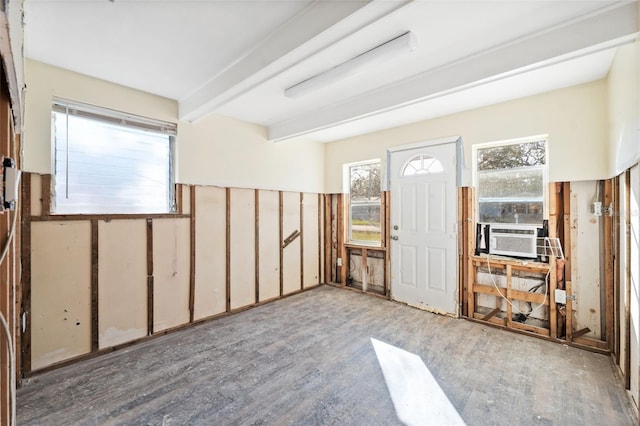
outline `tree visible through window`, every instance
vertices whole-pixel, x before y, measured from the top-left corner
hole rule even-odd
[[[521,142],[515,142],[476,148],[476,173],[478,197],[478,218],[481,223],[514,223],[541,224],[544,218],[544,206],[546,186],[546,142],[543,138]]]
[[[381,243],[381,215],[380,211],[381,203],[381,189],[380,162],[375,163],[357,164],[348,166],[349,173],[350,219],[349,236],[350,241],[356,242],[377,243]]]

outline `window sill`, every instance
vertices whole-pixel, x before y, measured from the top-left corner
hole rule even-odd
[[[384,247],[380,244],[370,244],[359,242],[347,242],[349,243],[344,243],[344,247],[346,248],[359,249],[365,248],[365,249],[382,251],[386,251],[386,248]]]

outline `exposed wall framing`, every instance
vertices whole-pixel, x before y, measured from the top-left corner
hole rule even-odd
[[[614,305],[614,260],[613,249],[615,242],[612,231],[614,226],[613,218],[607,213],[604,217],[603,265],[605,278],[603,295],[605,322],[602,340],[585,335],[590,332],[589,328],[575,329],[574,284],[572,280],[571,265],[574,253],[571,235],[577,225],[571,221],[571,184],[567,182],[549,184],[549,236],[559,238],[564,252],[565,260],[552,258],[550,264],[497,258],[491,258],[490,265],[493,272],[498,272],[498,286],[491,283],[481,283],[478,279],[479,273],[487,275],[488,271],[486,256],[469,256],[462,283],[462,293],[466,293],[466,307],[463,301],[462,311],[468,318],[523,332],[546,337],[557,341],[598,351],[607,352],[612,350],[615,336]],[[540,294],[515,290],[512,285],[515,271],[523,271],[529,274],[539,274],[541,280],[548,273],[548,294],[544,297]],[[544,313],[537,325],[525,324],[515,320],[513,304],[519,301],[534,304],[545,304]],[[462,226],[463,238],[467,243],[467,251],[472,252],[474,245],[475,225],[469,226]],[[458,219],[462,221],[474,204],[472,200],[473,196],[465,195],[464,190],[460,193],[462,213]],[[603,204],[607,207],[613,203],[613,185],[611,181],[604,181],[604,189]],[[478,307],[478,298],[480,294],[495,296],[496,303],[495,307]],[[555,288],[565,290],[567,298],[566,305],[555,302]],[[509,302],[502,302],[504,296]]]
[[[13,414],[11,400],[17,376],[12,376],[11,365],[11,359],[14,359],[15,374],[20,367],[21,359],[20,352],[17,345],[20,344],[20,330],[17,312],[19,312],[19,297],[21,293],[21,288],[19,284],[21,271],[18,249],[21,237],[21,228],[17,219],[20,214],[22,202],[19,202],[16,211],[3,211],[0,215],[0,251],[6,250],[6,254],[0,265],[0,311],[6,320],[10,336],[6,335],[4,328],[0,328],[0,424],[9,424]],[[10,157],[16,162],[16,166],[20,168],[20,140],[15,134],[13,126],[14,119],[20,119],[19,111],[13,111],[12,108],[7,79],[11,79],[11,68],[8,77],[3,67],[0,76],[0,130],[0,157]],[[4,13],[0,13],[0,20],[6,20]],[[3,58],[7,53],[6,49],[2,49]],[[3,37],[6,32],[6,27],[2,27]],[[13,347],[10,348],[8,341],[9,336]],[[5,58],[4,65],[11,58]]]
[[[389,240],[390,236],[389,223],[390,193],[384,190],[381,194],[381,242],[379,246],[352,243],[348,242],[345,222],[348,209],[348,203],[344,194],[331,194],[325,195],[325,239],[324,243],[325,259],[325,276],[328,283],[345,288],[351,289],[386,298],[390,298],[390,275]]]
[[[322,282],[322,258],[324,198],[317,194],[269,191],[265,190],[178,185],[176,194],[180,194],[178,213],[157,215],[50,215],[51,178],[27,173],[23,185],[26,208],[23,215],[23,230],[30,240],[23,246],[23,256],[28,272],[24,278],[23,310],[27,319],[22,349],[25,361],[22,372],[25,376],[127,346],[133,343],[315,287]]]

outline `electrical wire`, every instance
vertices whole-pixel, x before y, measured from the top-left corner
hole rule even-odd
[[[502,294],[498,287],[494,276],[491,271],[490,262],[490,257],[488,252],[486,256],[487,260],[487,266],[489,275],[496,290],[502,299],[503,299],[514,309],[520,314],[525,315],[525,317],[528,317],[542,307],[546,305],[547,298],[548,294],[548,280],[552,267],[550,264],[548,271],[545,276],[545,291],[544,295],[543,302],[535,308],[533,308],[527,313],[523,312]],[[537,287],[539,288],[542,284]]]
[[[13,341],[7,320],[0,311],[0,321],[2,324],[2,329],[3,329],[7,339],[9,356],[9,360],[10,390],[10,394],[11,414],[10,425],[16,425],[16,394],[15,371],[15,367],[16,363],[15,358],[15,354],[13,350]]]
[[[16,425],[16,381],[15,372],[16,366],[15,353],[13,347],[13,343],[12,334],[7,320],[0,310],[0,321],[7,340],[9,356],[10,394],[11,413],[10,424],[12,426]],[[16,227],[18,214],[18,210],[16,209],[13,216],[12,224],[0,256],[0,266],[5,260],[14,238]],[[17,151],[15,140],[13,146],[13,153],[15,158]]]
[[[16,393],[15,370],[16,367],[15,354],[13,347],[13,341],[11,332],[7,321],[0,310],[0,321],[6,337],[8,345],[9,359],[10,369],[9,367],[10,381],[10,392],[11,414],[11,420],[10,425],[16,425]],[[2,264],[5,260],[14,237],[18,215],[18,211],[15,210],[10,231],[0,256],[0,264]]]

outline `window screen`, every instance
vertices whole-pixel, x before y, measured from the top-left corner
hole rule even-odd
[[[90,106],[60,101],[55,101],[52,110],[52,135],[55,148],[53,214],[139,214],[168,213],[174,211],[173,152],[175,125]]]
[[[542,139],[525,141],[520,143],[508,142],[502,144],[476,148],[476,178],[478,197],[478,221],[486,223],[510,223],[541,224],[544,218],[545,198],[547,184],[546,177],[546,141]]]

